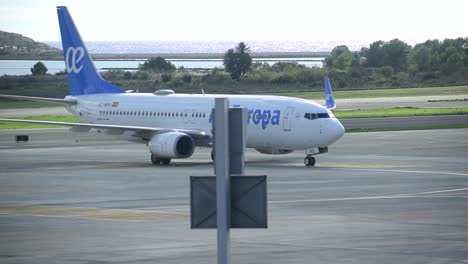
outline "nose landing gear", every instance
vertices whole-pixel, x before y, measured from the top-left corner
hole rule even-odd
[[[305,157],[304,160],[304,165],[307,166],[314,166],[316,162],[315,158],[310,155],[309,155]]]

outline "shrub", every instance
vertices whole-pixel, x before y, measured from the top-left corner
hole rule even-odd
[[[127,80],[131,80],[132,79],[132,75],[130,71],[126,71],[123,76],[123,79]]]
[[[283,74],[282,74],[272,80],[271,82],[275,84],[290,84],[296,82],[295,78],[291,75],[287,73]]]
[[[191,75],[187,73],[188,74],[184,74],[182,77],[183,82],[188,83],[190,83],[192,81],[192,77]]]
[[[142,70],[158,72],[171,72],[175,71],[176,67],[170,62],[161,57],[157,57],[155,58],[151,58],[144,62],[144,64],[140,64],[139,68]]]
[[[168,82],[172,79],[172,75],[168,74],[162,74],[161,76],[161,80],[163,83],[167,83]]]
[[[31,70],[32,75],[46,75],[47,71],[48,71],[47,67],[40,61],[35,64],[34,65],[30,70]]]
[[[149,78],[149,74],[147,72],[143,71],[138,71],[134,74],[133,78],[137,80],[148,80]]]

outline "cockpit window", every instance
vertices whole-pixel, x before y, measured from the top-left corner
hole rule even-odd
[[[306,113],[304,114],[304,118],[310,120],[314,120],[318,118],[327,118],[334,117],[334,115],[330,112],[328,113]]]
[[[304,118],[311,120],[317,119],[317,114],[315,113],[305,113]]]
[[[318,113],[317,116],[318,114],[318,118],[330,118],[329,114],[327,113]]]

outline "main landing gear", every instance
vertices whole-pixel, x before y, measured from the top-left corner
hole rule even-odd
[[[169,158],[158,158],[156,155],[152,154],[151,155],[151,160],[154,165],[166,165],[170,164],[171,159]]]
[[[309,155],[305,157],[304,160],[304,165],[307,166],[314,166],[316,162],[315,158],[310,155]]]

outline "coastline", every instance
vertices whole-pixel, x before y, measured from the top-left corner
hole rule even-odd
[[[167,59],[186,59],[195,60],[218,59],[222,59],[224,53],[124,53],[120,54],[116,53],[91,53],[93,60],[145,60],[151,57],[156,57],[160,56]],[[325,52],[268,52],[250,53],[253,58],[266,58],[264,59],[273,58],[322,58],[330,54],[330,52],[323,51]],[[0,56],[0,60],[40,60],[44,61],[55,60],[63,60],[63,55],[59,54],[55,55],[50,55],[33,54],[29,55],[15,55],[17,56],[8,55]]]

